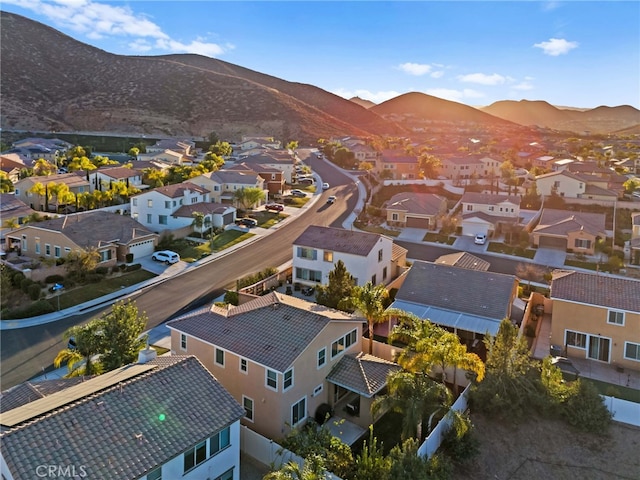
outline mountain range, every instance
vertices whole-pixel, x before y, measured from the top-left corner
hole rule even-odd
[[[183,136],[206,136],[215,131],[220,138],[236,139],[243,135],[271,135],[279,138],[309,141],[341,135],[380,135],[403,136],[409,133],[412,124],[405,119],[433,122],[455,122],[488,125],[536,125],[547,128],[610,133],[622,129],[635,129],[640,123],[640,111],[630,106],[606,107],[585,111],[558,109],[545,102],[498,102],[481,109],[419,93],[407,93],[377,105],[362,99],[348,100],[311,85],[287,81],[220,60],[198,55],[130,56],[112,54],[80,42],[50,27],[16,14],[0,12],[0,69],[1,127],[6,130],[109,132],[114,133]]]

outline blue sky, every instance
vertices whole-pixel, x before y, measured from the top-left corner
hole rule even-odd
[[[291,81],[309,83],[346,98],[356,95],[378,103],[406,92],[417,91],[470,105],[487,105],[499,100],[545,100],[554,105],[591,108],[603,105],[631,105],[640,109],[640,1],[550,1],[392,2],[370,1],[348,2],[261,1],[257,2],[166,0],[162,1],[42,0],[2,0],[2,10],[18,13],[56,28],[76,39],[112,53],[131,55],[156,55],[174,53],[199,53]]]

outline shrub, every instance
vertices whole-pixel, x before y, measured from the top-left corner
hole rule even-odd
[[[472,422],[467,414],[456,412],[451,412],[454,415],[451,427],[445,434],[441,445],[445,453],[453,460],[457,463],[465,463],[469,461],[479,453],[479,441],[474,432]]]
[[[44,300],[39,300],[26,307],[11,310],[2,318],[9,318],[14,319],[27,318],[46,314],[54,312],[55,308],[48,301]]]
[[[11,277],[11,282],[12,286],[16,288],[20,288],[22,280],[26,278],[24,274],[22,272],[16,271],[15,271]]]
[[[98,267],[95,269],[95,273],[100,275],[104,275],[108,274],[110,268],[102,266],[100,267]]]
[[[52,283],[59,283],[63,281],[64,279],[65,278],[61,275],[57,274],[53,275],[50,275],[45,278],[45,282],[49,284]]]
[[[90,273],[85,276],[85,281],[88,283],[98,283],[102,281],[103,280],[103,276],[99,274],[95,273]]]
[[[61,265],[63,265],[65,262],[66,261],[64,257],[58,257],[60,258],[56,258],[55,264],[58,266]]]
[[[25,277],[25,278],[22,279],[20,286],[21,290],[26,294],[28,293],[28,288],[34,283],[33,280],[30,279]]]
[[[587,432],[605,434],[611,422],[612,415],[605,405],[595,386],[587,381],[579,380],[579,385],[575,394],[569,397],[564,406],[563,412],[565,417],[569,424],[579,429]]]
[[[227,291],[224,296],[224,301],[225,303],[237,306],[239,302],[238,293],[235,291]]]
[[[41,295],[42,289],[41,291],[41,287],[39,284],[33,283],[35,284],[31,284],[28,288],[28,292],[27,292],[30,298],[35,301],[39,299]]]
[[[126,264],[127,263],[132,263],[134,259],[134,254],[132,253],[127,253],[125,257]]]

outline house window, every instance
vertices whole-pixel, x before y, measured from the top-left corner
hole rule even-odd
[[[306,419],[306,396],[299,400],[299,401],[292,405],[291,414],[291,426],[295,427],[295,426],[299,424]]]
[[[383,281],[387,279],[387,268],[386,265],[383,269]]]
[[[186,351],[187,349],[187,338],[185,334],[181,334],[181,349]]]
[[[317,368],[320,368],[326,364],[326,347],[318,351],[317,356]]]
[[[392,221],[398,221],[399,219],[399,215],[396,213],[392,213],[391,218],[392,216]]]
[[[376,274],[374,274],[371,279],[371,283],[374,285],[378,284],[377,283],[377,278]]]
[[[320,394],[323,390],[323,384],[321,384],[314,388],[313,395],[314,397]]]
[[[309,248],[302,247],[298,247],[297,251],[298,253],[298,257],[312,260],[316,260],[317,258],[317,250]]]
[[[381,248],[378,252],[378,262],[382,262],[383,258],[383,251]]]
[[[248,371],[248,364],[247,359],[241,358],[240,361],[240,371],[246,374]]]
[[[132,204],[133,206],[137,206],[138,204],[138,200],[137,198],[133,198],[132,200]]]
[[[230,445],[230,427],[226,427],[213,436],[209,438],[210,447],[210,451],[209,456],[213,456]]]
[[[188,450],[184,453],[184,471],[185,473],[192,469],[206,460],[206,441],[203,441],[192,448]]]
[[[622,311],[618,311],[610,310],[608,313],[608,318],[607,323],[612,324],[623,326],[624,326],[624,312]]]
[[[51,254],[51,245],[49,244],[45,244],[45,254],[46,256],[50,256]]]
[[[609,362],[610,349],[610,345],[611,341],[607,338],[589,335],[589,345],[587,355],[588,358],[604,362]]]
[[[488,209],[490,211],[494,211],[494,206],[489,206]]]
[[[333,252],[331,251],[326,251],[325,249],[323,256],[323,260],[326,262],[333,262]]]
[[[332,343],[332,348],[331,355],[332,359],[344,351],[344,337],[342,337]]]
[[[71,252],[71,249],[68,247],[66,247],[64,248],[65,254],[67,254]]]
[[[146,478],[148,480],[162,480],[162,467],[159,467],[148,474]]]
[[[586,349],[587,335],[583,333],[567,330],[565,332],[565,345],[577,348]]]
[[[198,197],[195,197],[191,198],[191,204],[199,203],[198,202]]]
[[[230,469],[221,475],[215,478],[214,480],[233,480],[233,468]]]
[[[472,211],[473,209],[473,205],[467,205],[466,208],[467,211]]]
[[[40,244],[39,240],[36,240],[35,243],[35,252],[36,254],[40,254],[41,250]]]
[[[589,249],[591,246],[591,240],[583,239],[575,239],[575,248]]]
[[[560,188],[560,181],[554,181],[553,188],[557,189]]]
[[[224,355],[224,351],[216,347],[215,352],[215,363],[220,366],[224,367],[224,359],[225,361]]]
[[[266,386],[272,389],[277,391],[277,372],[267,369],[266,372]]]
[[[111,250],[107,250],[105,251],[101,251],[100,254],[101,262],[105,262],[106,261],[111,260],[112,256],[112,252]]]
[[[21,250],[25,252],[27,251],[27,248],[28,244],[26,235],[22,235],[21,244]]]
[[[152,199],[148,199],[147,202],[147,206],[148,208],[152,208],[153,206],[153,201]]]
[[[245,418],[253,423],[254,419],[254,403],[253,399],[250,398],[243,395],[242,397],[243,401],[243,406],[245,410]]]
[[[167,225],[168,217],[165,215],[159,215],[158,218],[158,223],[161,225]]]
[[[165,209],[170,209],[171,207],[171,201],[165,201]]]
[[[357,337],[357,330],[353,329],[350,333],[345,336],[345,347],[348,348],[352,345],[356,343]]]
[[[152,222],[152,214],[147,214],[146,217],[146,222],[149,224],[153,223]]]
[[[317,282],[322,282],[322,272],[320,271],[311,270],[298,267],[296,267],[296,279],[307,280]]]
[[[291,370],[287,370],[284,374],[283,383],[283,391],[285,391],[293,386],[293,369],[289,369]]]
[[[624,354],[624,358],[636,361],[640,361],[640,344],[629,342],[625,342]]]
[[[59,258],[61,255],[61,248],[58,246],[54,246],[54,257]]]

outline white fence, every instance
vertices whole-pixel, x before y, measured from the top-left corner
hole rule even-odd
[[[602,395],[605,404],[613,416],[613,420],[624,423],[636,426],[640,426],[640,403],[637,403],[609,396]]]
[[[445,435],[451,427],[453,420],[453,416],[452,411],[462,411],[466,410],[468,403],[468,396],[471,385],[468,385],[463,392],[454,403],[449,411],[429,434],[418,450],[418,456],[430,458],[440,446]]]
[[[240,432],[240,447],[242,452],[252,457],[262,464],[278,469],[282,466],[291,461],[295,462],[302,468],[304,464],[304,459],[285,449],[275,442],[251,430],[242,424]],[[329,472],[325,472],[325,480],[342,480]]]

